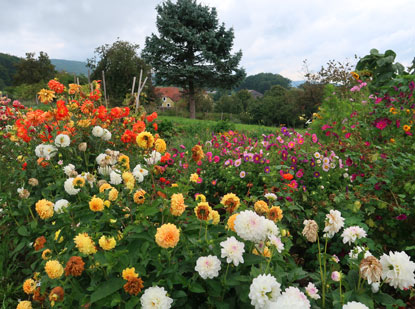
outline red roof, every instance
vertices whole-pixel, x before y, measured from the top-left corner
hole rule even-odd
[[[181,99],[181,92],[179,88],[175,87],[156,87],[155,90],[156,95],[160,97],[167,97],[171,99],[172,101],[176,102]]]

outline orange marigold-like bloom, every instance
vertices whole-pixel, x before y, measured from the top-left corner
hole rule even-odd
[[[69,84],[69,86],[68,93],[72,95],[78,93],[79,93],[81,86],[76,84]]]
[[[211,213],[212,209],[207,202],[200,202],[194,210],[195,213],[198,219],[204,221],[208,220]]]
[[[129,281],[133,279],[134,278],[138,278],[138,274],[135,272],[135,268],[133,267],[131,268],[127,268],[122,271],[122,275],[123,279]]]
[[[258,251],[255,247],[252,252],[252,253],[256,255],[261,255],[268,258],[271,257],[271,252],[267,246],[265,246],[261,252],[261,249],[258,253]]]
[[[77,177],[73,179],[72,183],[75,188],[77,188],[84,187],[85,183],[85,179],[83,177],[79,176],[77,176]]]
[[[55,80],[51,80],[48,82],[48,86],[51,90],[55,91],[55,93],[59,94],[63,93],[64,89],[64,85],[59,82],[60,81]]]
[[[36,288],[36,283],[33,279],[29,278],[31,279],[26,279],[23,284],[23,291],[27,294],[33,294]]]
[[[240,200],[235,194],[231,193],[227,194],[221,199],[221,205],[222,203],[225,207],[227,212],[232,213],[239,208],[240,204]]]
[[[227,224],[227,228],[230,229],[235,232],[235,230],[234,226],[236,217],[240,214],[238,213],[236,213],[232,215],[228,218]]]
[[[34,292],[33,299],[35,301],[39,302],[43,302],[46,298],[46,294],[43,294],[43,296],[40,292],[40,287],[37,287]]]
[[[47,274],[50,279],[56,279],[61,277],[64,271],[63,266],[56,260],[51,260],[47,262],[46,261],[45,270]]]
[[[358,76],[360,75],[355,72],[352,72],[350,73],[355,80],[359,80],[360,77]]]
[[[202,147],[199,145],[195,145],[192,149],[192,160],[196,162],[201,160],[205,156]]]
[[[64,291],[62,287],[59,286],[52,289],[49,295],[49,300],[51,301],[51,305],[54,306],[54,303],[57,302],[62,301],[64,298]]]
[[[142,190],[137,190],[134,194],[133,199],[135,203],[139,204],[143,204],[145,201],[145,197],[146,191]]]
[[[142,132],[137,136],[136,141],[139,147],[146,149],[153,147],[154,143],[154,138],[152,134],[149,132],[145,131],[143,132]]]
[[[83,104],[81,106],[81,112],[85,114],[91,114],[93,112],[94,108],[94,104],[93,102],[89,100],[85,100]]]
[[[84,270],[84,266],[85,264],[81,257],[77,256],[72,256],[68,261],[65,268],[65,276],[67,276],[71,275],[75,277],[80,276]]]
[[[269,219],[275,222],[276,222],[280,221],[283,217],[283,212],[280,208],[279,206],[273,206],[269,211],[267,216],[268,218]]]
[[[99,188],[99,192],[101,193],[108,189],[111,189],[112,187],[109,183],[106,183],[102,184]]]
[[[180,236],[180,232],[176,225],[169,223],[167,223],[158,228],[155,236],[155,240],[158,245],[163,248],[174,248],[177,244],[179,241]]]
[[[269,211],[268,204],[264,201],[260,200],[256,202],[255,201],[254,208],[255,212],[260,215],[261,215],[268,212]]]
[[[408,125],[404,125],[403,128],[404,131],[407,132],[411,130],[411,127]]]
[[[289,173],[285,173],[285,175],[284,173],[282,177],[284,178],[284,179],[289,181],[293,179],[294,176],[293,175]]]
[[[47,219],[53,216],[54,212],[54,207],[53,203],[45,199],[41,199],[43,200],[40,200],[36,203],[35,208],[37,212],[41,219]]]
[[[114,248],[116,245],[116,239],[115,241],[114,237],[107,237],[103,235],[99,240],[99,245],[100,245],[102,249],[106,250],[110,250]]]
[[[133,279],[129,280],[128,281],[123,287],[125,291],[131,295],[138,295],[138,292],[139,294],[144,286],[141,278],[131,278]]]
[[[143,121],[139,121],[133,125],[133,131],[137,133],[140,133],[144,131],[146,127],[145,123]]]
[[[182,194],[180,193],[178,194],[173,194],[171,197],[171,203],[170,212],[175,216],[179,216],[184,212],[186,207],[187,207],[184,203],[184,198]]]
[[[46,242],[46,238],[43,236],[41,236],[37,238],[36,239],[34,243],[34,247],[35,251],[37,251],[41,250],[44,246],[44,245]]]
[[[100,198],[98,198],[94,196],[90,201],[89,204],[90,211],[91,210],[95,212],[99,211],[103,211],[104,209],[104,201]]]
[[[114,188],[110,190],[108,195],[108,199],[111,201],[115,201],[118,197],[119,192],[118,191],[118,190]]]

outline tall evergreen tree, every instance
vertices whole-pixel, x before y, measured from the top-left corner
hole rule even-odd
[[[156,75],[156,82],[161,85],[175,85],[184,88],[189,97],[190,118],[195,118],[196,111],[195,104],[195,96],[196,90],[205,87],[212,87],[230,88],[241,82],[245,75],[244,69],[238,67],[242,54],[241,50],[231,55],[234,36],[233,28],[226,30],[224,23],[219,25],[216,9],[201,5],[194,0],[177,0],[177,4],[169,0],[156,7],[158,15],[156,23],[159,35],[153,34],[146,38],[146,45],[143,51],[142,55],[154,68]]]

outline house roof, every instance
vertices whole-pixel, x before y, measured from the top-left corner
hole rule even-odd
[[[181,99],[182,96],[181,91],[179,88],[175,87],[156,87],[155,90],[156,95],[160,97],[169,97],[172,101],[176,102]]]
[[[254,98],[258,98],[259,96],[259,98],[263,97],[263,94],[255,90],[248,90],[248,91]]]

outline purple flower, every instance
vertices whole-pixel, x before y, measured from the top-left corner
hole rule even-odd
[[[246,176],[246,172],[245,171],[241,171],[239,176],[241,177],[239,178],[244,178]]]
[[[268,174],[269,172],[270,174],[270,168],[271,167],[267,166],[264,168],[264,172]]]
[[[321,174],[317,171],[313,173],[313,176],[316,178],[318,178],[320,175]]]
[[[396,219],[402,221],[407,219],[407,218],[406,214],[401,214],[397,216]]]
[[[293,164],[297,163],[297,158],[294,156],[291,157],[291,161]]]
[[[254,163],[260,163],[260,159],[261,159],[259,154],[255,154],[253,158]]]
[[[288,152],[285,150],[284,150],[281,152],[282,160],[286,161],[288,157]]]

